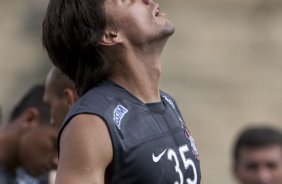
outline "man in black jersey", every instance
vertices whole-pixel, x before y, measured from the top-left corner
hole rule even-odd
[[[53,63],[75,82],[80,98],[67,115],[58,137],[59,153],[59,163],[56,184],[90,184],[94,183],[131,184],[169,184],[178,183],[199,184],[201,179],[198,153],[192,137],[173,98],[159,89],[159,82],[161,71],[161,54],[167,40],[174,32],[174,27],[161,11],[159,5],[150,0],[50,0],[43,25],[43,43]]]
[[[241,132],[234,146],[233,155],[233,162],[234,174],[238,181],[242,184],[282,184],[282,135],[281,131],[270,127],[251,127]]]

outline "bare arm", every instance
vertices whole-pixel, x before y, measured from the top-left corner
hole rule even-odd
[[[56,180],[56,184],[104,184],[105,172],[107,167],[110,163],[112,159],[113,155],[112,145],[109,133],[106,124],[99,116],[82,114],[73,118],[64,131],[61,138],[60,143],[60,155],[57,176]]]

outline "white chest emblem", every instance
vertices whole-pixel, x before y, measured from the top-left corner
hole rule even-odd
[[[113,120],[119,129],[120,129],[121,123],[122,120],[124,116],[128,111],[124,106],[120,105],[119,105],[114,109],[113,114]]]
[[[163,96],[164,99],[171,105],[173,109],[176,109],[174,104],[172,100],[166,96]]]

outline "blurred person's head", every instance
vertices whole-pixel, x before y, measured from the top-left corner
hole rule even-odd
[[[50,111],[48,106],[43,101],[44,85],[36,85],[28,91],[16,106],[11,113],[10,120],[2,130],[1,128],[0,155],[0,161],[8,171],[14,171],[17,167],[22,167],[31,175],[36,176],[47,173],[50,170],[55,168],[57,155],[56,154],[56,130],[49,124],[50,116]]]
[[[77,100],[77,95],[74,83],[63,73],[62,74],[61,70],[56,67],[52,67],[48,74],[45,84],[44,101],[50,106],[51,116],[51,124],[57,128],[59,128],[63,122],[64,119],[67,113],[72,106]]]
[[[174,33],[174,27],[162,12],[159,11],[159,6],[151,0],[142,0],[131,3],[124,1],[111,0],[107,1],[95,0],[82,0],[64,1],[50,0],[43,25],[43,43],[53,63],[75,82],[79,95],[83,94],[91,88],[95,86],[100,82],[106,79],[116,72],[119,72],[118,68],[124,69],[121,61],[130,60],[129,58],[143,57],[145,52],[148,57],[153,55],[159,58],[167,40]]]
[[[282,136],[281,131],[273,128],[267,127],[253,127],[245,130],[239,135],[234,147],[233,154],[233,166],[234,174],[238,181],[242,184],[282,184]]]

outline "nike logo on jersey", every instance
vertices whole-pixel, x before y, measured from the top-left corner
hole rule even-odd
[[[154,162],[159,162],[159,161],[165,153],[167,149],[164,150],[164,151],[157,156],[155,156],[153,152],[152,157],[152,158]]]

